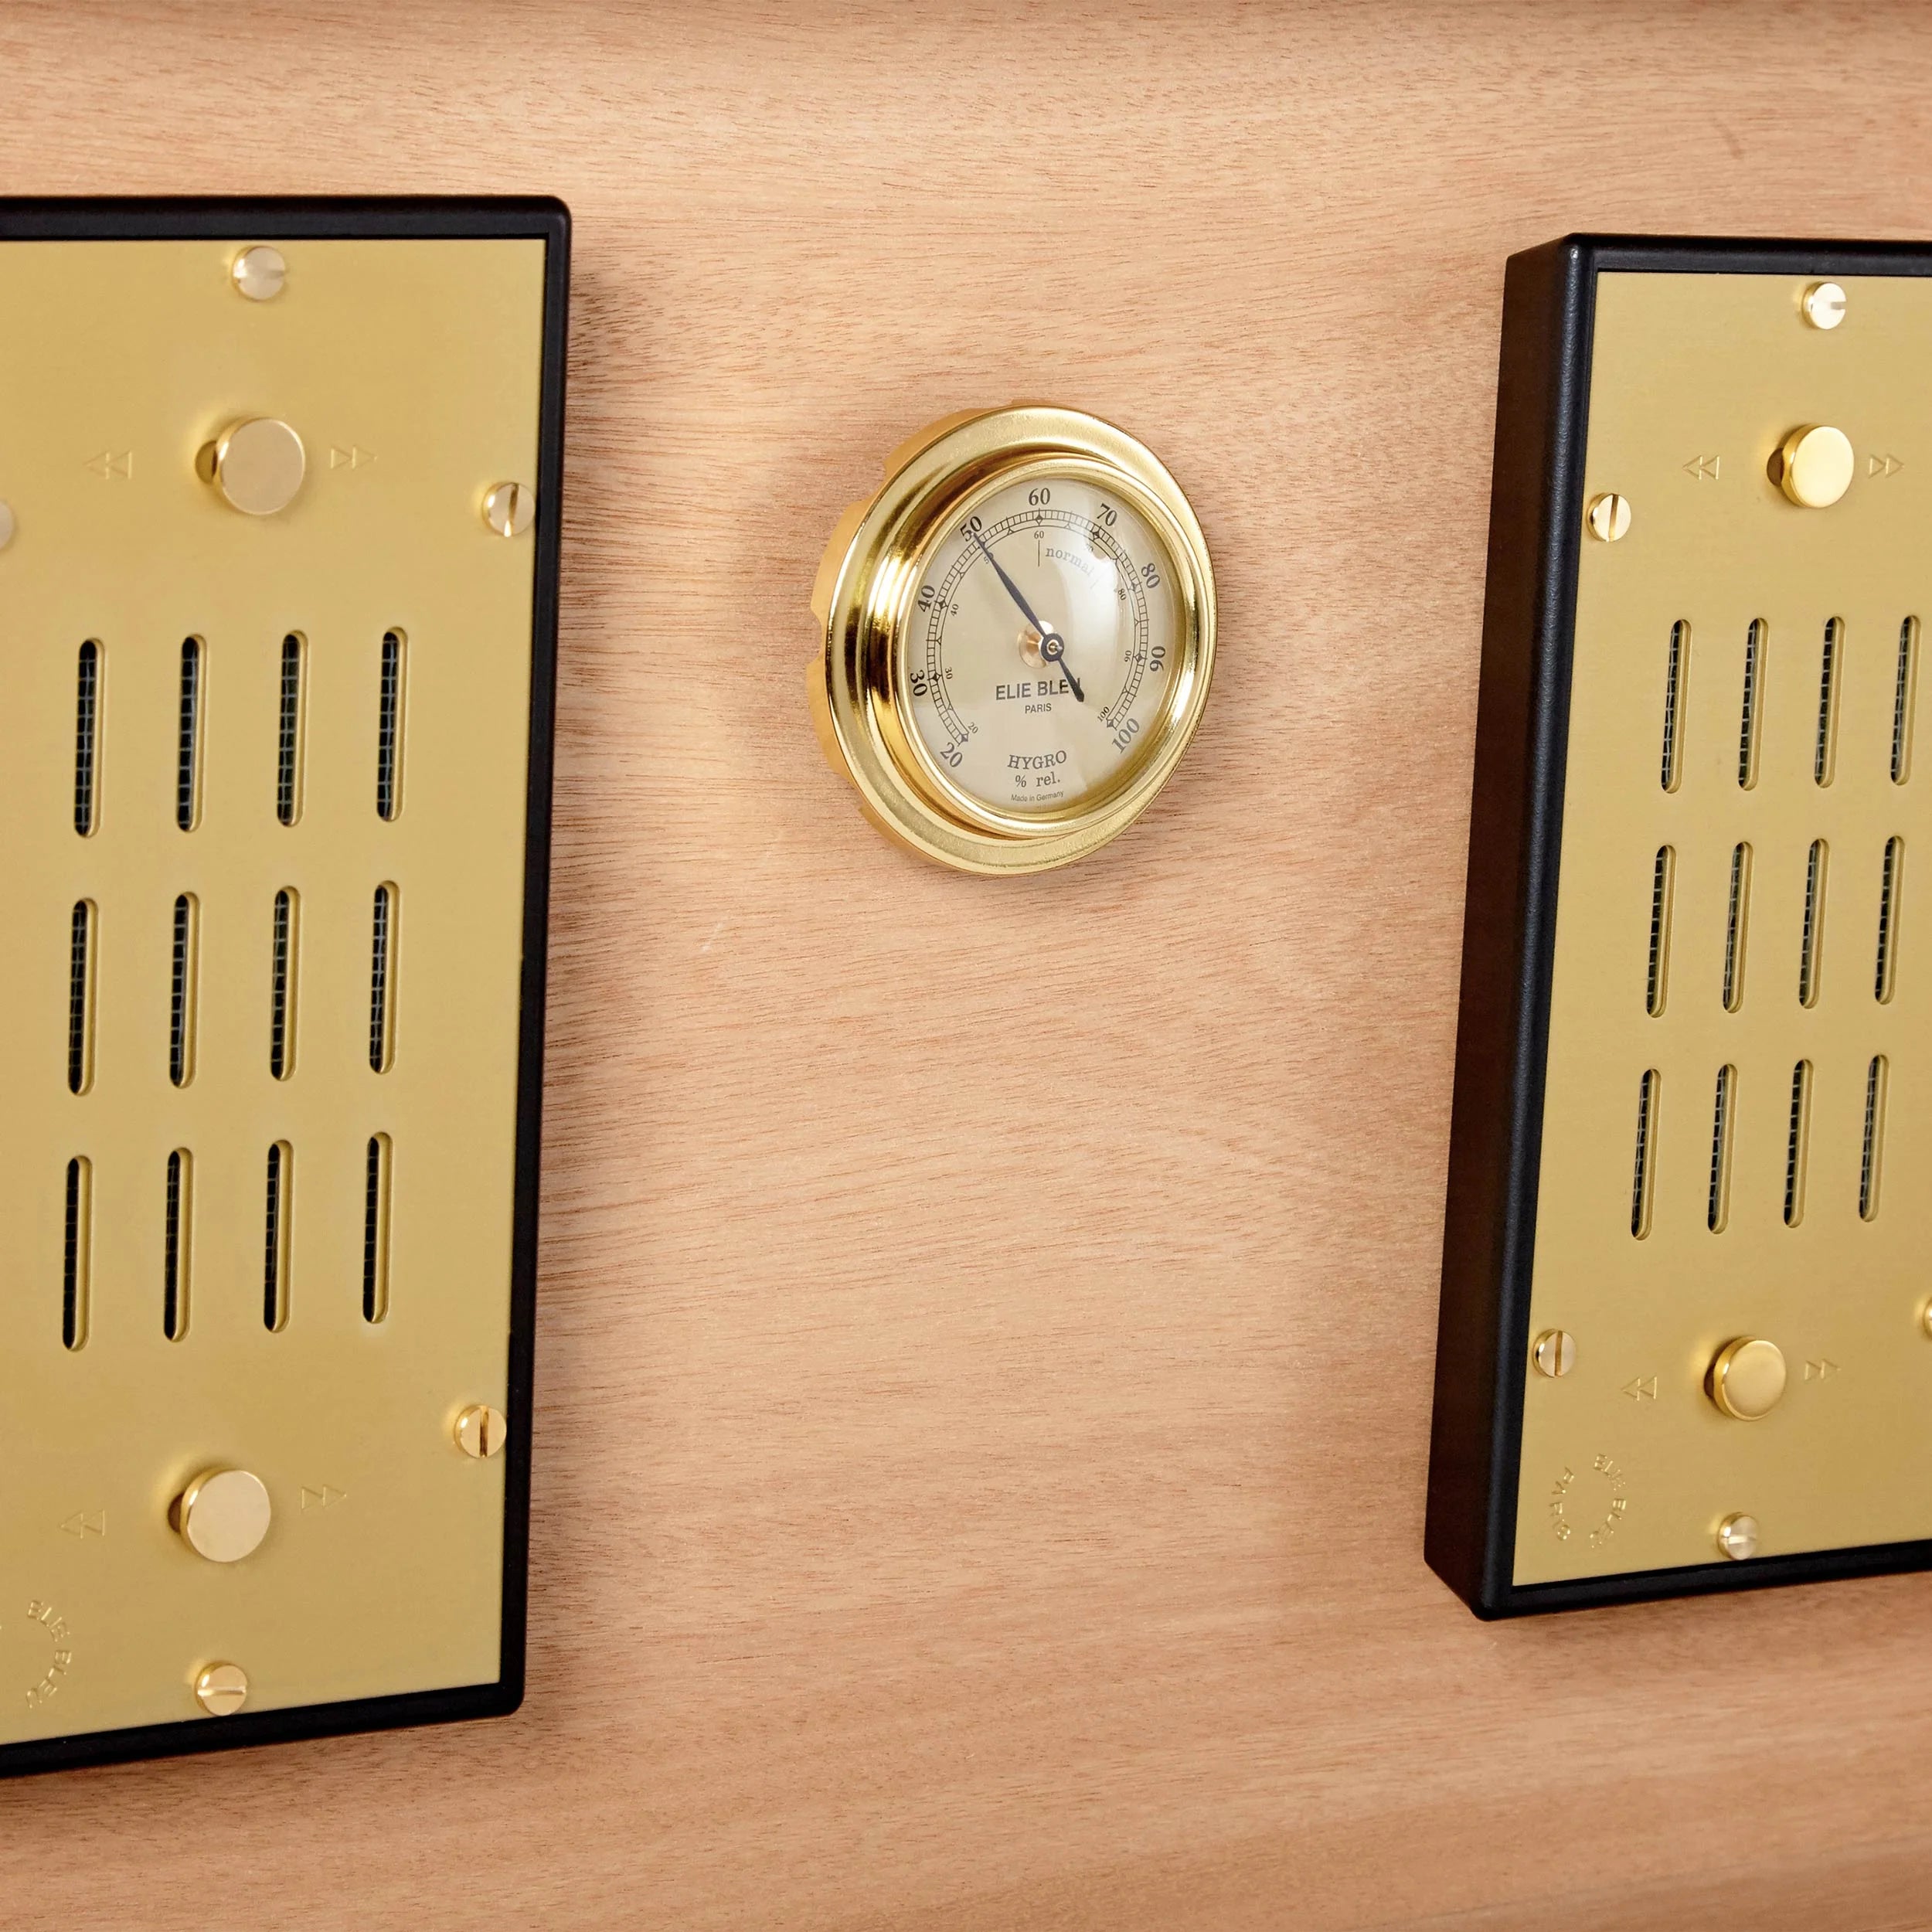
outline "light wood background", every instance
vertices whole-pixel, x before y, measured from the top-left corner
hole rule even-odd
[[[1912,5],[1101,5],[622,6],[322,0],[245,9],[128,2],[0,12],[0,179],[9,192],[553,191],[577,226],[529,1699],[510,1721],[41,1779],[0,1788],[0,1926],[63,1927],[1119,1928],[1931,1924],[1932,1577],[1481,1626],[1423,1567],[1421,1529],[1502,262],[1573,227],[1897,236],[1931,231],[1932,17]],[[1224,623],[1217,690],[1189,760],[1134,834],[1070,874],[1003,886],[929,871],[879,841],[819,758],[802,702],[810,580],[832,519],[902,435],[941,412],[1025,394],[1114,417],[1155,446],[1191,491],[1217,556]]]

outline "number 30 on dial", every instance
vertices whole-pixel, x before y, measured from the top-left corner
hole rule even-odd
[[[927,857],[963,870],[995,875],[1043,870],[1083,857],[1126,829],[1166,781],[1197,726],[1211,682],[1215,600],[1206,539],[1179,485],[1148,451],[1115,427],[1072,410],[1022,406],[945,418],[893,453],[880,492],[845,512],[821,563],[813,600],[824,643],[810,670],[813,713],[828,755],[881,830]]]

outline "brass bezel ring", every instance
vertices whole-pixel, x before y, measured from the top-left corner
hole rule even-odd
[[[906,445],[879,492],[842,522],[820,575],[826,590],[822,658],[814,665],[813,704],[828,752],[852,781],[869,817],[890,836],[926,857],[963,871],[995,876],[1047,870],[1089,855],[1127,829],[1162,788],[1196,730],[1211,682],[1215,637],[1215,595],[1206,539],[1179,486],[1149,451],[1111,424],[1074,411],[1022,405],[944,421]],[[973,502],[1029,474],[1072,471],[1116,488],[1162,539],[1175,567],[1181,617],[1175,673],[1145,750],[1099,794],[1042,815],[999,811],[954,786],[906,719],[910,701],[904,646],[914,587],[932,551]]]

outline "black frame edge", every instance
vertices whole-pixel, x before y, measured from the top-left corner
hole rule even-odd
[[[540,238],[561,247],[567,260],[570,218],[567,206],[552,196],[219,197],[88,198],[80,197],[0,197],[0,239],[12,241],[229,239]]]
[[[1555,247],[1576,248],[1587,264],[1589,284],[1593,289],[1596,274],[1605,272],[1803,275],[1808,278],[1866,275],[1932,275],[1932,253],[1924,241],[1883,241],[1794,238],[1647,236],[1620,233],[1572,234]]]
[[[1577,539],[1568,507],[1580,489],[1587,407],[1591,267],[1587,245],[1574,237],[1511,257],[1505,271],[1489,539],[1424,1550],[1427,1563],[1480,1616],[1509,1614],[1522,1393],[1520,1330],[1527,1319],[1561,805]]]
[[[520,1706],[525,1685],[536,1318],[547,993],[548,948],[568,337],[570,218],[562,202],[553,202],[546,252],[536,566],[533,576],[529,734],[527,761],[523,930],[509,1372],[510,1463],[506,1473],[502,1676],[505,1714]]]
[[[495,1682],[209,1719],[81,1733],[0,1747],[0,1778],[510,1714],[522,1705],[526,1682],[530,1479],[561,539],[571,223],[569,208],[556,198],[506,196],[104,199],[0,198],[0,240],[282,237],[542,239],[545,243],[529,739],[510,1310],[506,1385],[509,1405],[499,1676]]]

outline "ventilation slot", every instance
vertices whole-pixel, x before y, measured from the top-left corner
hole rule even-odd
[[[1640,1085],[1636,1136],[1631,1224],[1632,1235],[1639,1239],[1646,1238],[1651,1232],[1653,1193],[1653,1150],[1655,1139],[1660,1077],[1655,1070],[1645,1072]]]
[[[370,1137],[366,1147],[365,1233],[362,1309],[366,1321],[376,1324],[385,1320],[389,1308],[391,1182],[391,1143],[389,1135],[380,1134]]]
[[[400,813],[406,648],[403,634],[393,629],[386,632],[382,641],[376,793],[378,817],[386,821],[394,821]]]
[[[1685,713],[1690,638],[1689,624],[1681,619],[1673,624],[1670,636],[1662,739],[1662,784],[1667,794],[1677,791],[1681,779],[1681,745]]]
[[[1674,889],[1675,850],[1667,846],[1659,849],[1655,862],[1648,968],[1647,1011],[1652,1016],[1662,1015],[1665,1009],[1668,991],[1668,955]]]
[[[274,900],[272,934],[272,968],[270,1065],[272,1076],[278,1080],[289,1078],[294,1069],[297,968],[299,916],[297,894],[286,887],[277,893]]]
[[[1815,759],[1815,781],[1820,787],[1830,785],[1835,774],[1838,695],[1841,668],[1842,627],[1841,621],[1833,617],[1825,626],[1821,654],[1818,716]]]
[[[78,653],[73,829],[82,837],[91,835],[97,825],[100,718],[100,648],[96,641],[83,642]]]
[[[295,825],[301,813],[304,757],[305,642],[299,634],[285,635],[281,648],[277,747],[277,810],[278,821],[284,826]]]
[[[1727,1226],[1730,1202],[1733,1121],[1736,1079],[1736,1067],[1727,1065],[1719,1071],[1716,1089],[1707,1223],[1711,1232],[1722,1233]]]
[[[1739,757],[1738,782],[1740,787],[1750,790],[1757,783],[1760,730],[1767,631],[1764,620],[1753,620],[1748,629],[1743,693]]]
[[[1800,1004],[1808,1009],[1816,1005],[1821,986],[1822,943],[1828,850],[1825,842],[1818,839],[1811,845],[1808,865],[1799,985]]]
[[[264,1325],[272,1333],[284,1328],[288,1318],[293,1176],[291,1148],[285,1141],[271,1145],[267,1158],[264,1301]]]
[[[1794,1067],[1792,1083],[1784,1204],[1784,1220],[1787,1227],[1798,1226],[1802,1218],[1808,1155],[1812,1066],[1808,1060]]]
[[[1889,1081],[1889,1062],[1883,1055],[1872,1059],[1869,1069],[1865,1114],[1859,1202],[1860,1218],[1867,1222],[1876,1220],[1879,1210],[1886,1091]]]
[[[64,1346],[70,1351],[80,1349],[87,1340],[89,1311],[91,1235],[91,1162],[84,1157],[76,1157],[67,1163],[66,1179],[63,1305],[63,1337]]]
[[[1906,617],[1901,624],[1897,668],[1891,767],[1893,782],[1901,784],[1909,779],[1913,719],[1919,624],[1917,617]]]
[[[1731,867],[1722,1002],[1726,1012],[1736,1013],[1741,1009],[1743,998],[1745,953],[1753,853],[1749,844],[1740,843],[1734,849]]]
[[[369,1057],[371,1068],[379,1073],[389,1070],[393,1056],[393,966],[397,893],[394,884],[385,883],[376,889],[373,899]]]
[[[193,830],[199,821],[201,803],[201,747],[203,688],[203,648],[200,640],[192,636],[185,640],[181,648],[177,754],[176,821],[182,831]]]
[[[93,901],[83,900],[74,903],[70,923],[70,1024],[68,1037],[67,1078],[70,1091],[77,1095],[87,1092],[93,1083],[94,1066],[97,909]]]
[[[1875,981],[1875,995],[1879,1003],[1890,1003],[1895,988],[1899,906],[1902,886],[1903,839],[1894,836],[1887,844],[1883,862]]]
[[[170,1341],[179,1341],[185,1334],[188,1325],[192,1215],[192,1158],[185,1150],[176,1149],[167,1159],[164,1236],[163,1296],[164,1332]]]
[[[198,971],[199,905],[194,894],[179,895],[174,904],[171,975],[169,1069],[171,1081],[177,1088],[188,1084],[194,1073]]]

